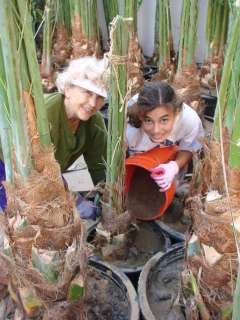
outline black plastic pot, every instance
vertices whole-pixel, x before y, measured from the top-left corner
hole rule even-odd
[[[213,122],[215,110],[217,102],[217,98],[216,96],[204,94],[205,95],[201,95],[201,98],[204,102],[206,107],[205,108],[204,112],[204,116],[209,120]]]
[[[131,282],[124,273],[123,273],[119,270],[113,266],[105,262],[100,261],[96,261],[91,259],[89,261],[89,265],[93,267],[97,272],[101,274],[101,276],[109,281],[111,281],[114,285],[120,289],[122,293],[126,298],[128,302],[128,310],[129,310],[127,319],[125,320],[138,320],[139,318],[139,313],[140,315],[138,300],[136,291],[133,286]],[[111,319],[114,320],[115,318]]]
[[[151,79],[152,76],[156,73],[157,73],[158,69],[157,66],[150,65],[146,65],[145,67],[144,65],[143,75],[145,80],[147,80]]]
[[[167,269],[169,265],[175,265],[177,261],[183,260],[184,256],[184,249],[182,243],[176,244],[165,253],[159,252],[148,261],[144,267],[140,275],[138,285],[138,292],[140,308],[144,319],[149,320],[165,320],[165,319],[160,311],[156,317],[150,305],[148,294],[148,291],[150,287],[151,281],[156,281],[156,279],[152,279],[155,269],[159,274]],[[161,297],[165,297],[166,301],[166,292],[160,293]],[[157,283],[158,288],[161,290],[161,283]],[[173,303],[174,299],[171,295],[171,300]],[[178,319],[176,318],[170,318],[173,319]]]
[[[146,262],[146,260],[142,265],[136,266],[134,266],[124,267],[118,264],[119,265],[114,264],[114,260],[111,264],[118,268],[122,272],[126,274],[131,280],[135,287],[137,287],[138,278],[143,267]],[[159,224],[154,221],[149,221],[151,222],[141,222],[141,223],[147,224],[151,227],[153,232],[157,233],[158,237],[161,238],[164,243],[163,246],[163,252],[165,252],[170,247],[171,243],[170,237],[163,231]],[[94,239],[95,233],[95,226],[94,226],[88,230],[88,242],[90,242]],[[94,255],[89,258],[93,261],[102,261],[102,260],[101,256]],[[153,255],[157,252],[153,252],[152,255]]]
[[[103,106],[100,111],[103,117],[105,124],[106,128],[108,128],[108,109],[109,105],[107,101]]]
[[[158,224],[165,233],[168,234],[173,241],[174,242],[182,242],[186,240],[185,234],[180,232],[179,232],[171,227],[167,224],[159,220],[157,222]]]
[[[166,211],[162,216],[160,219],[156,220],[156,222],[164,232],[168,234],[172,242],[173,243],[185,241],[185,233],[190,225],[191,221],[184,221],[183,212],[183,205],[181,201],[176,197],[175,197],[173,201]]]

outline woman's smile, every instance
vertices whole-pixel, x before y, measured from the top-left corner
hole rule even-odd
[[[65,103],[66,111],[68,118],[78,118],[79,120],[86,121],[93,115],[102,107],[104,102],[104,98],[95,93],[88,90],[83,89],[77,86],[69,86],[65,91]]]

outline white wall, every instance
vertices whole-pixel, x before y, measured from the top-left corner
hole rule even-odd
[[[154,36],[155,20],[156,4],[156,0],[143,0],[142,4],[138,12],[138,35],[139,43],[145,56],[150,57],[153,55],[154,49]],[[199,13],[198,36],[198,41],[196,54],[197,62],[201,62],[204,60],[205,46],[205,27],[207,12],[207,8],[208,0],[199,0]],[[178,48],[180,25],[181,10],[182,4],[182,0],[170,0],[170,4],[172,24],[172,29],[174,46],[175,50]],[[103,31],[104,35],[104,42],[106,43],[107,40],[105,20],[103,16],[104,14],[102,0],[98,0],[98,7],[100,22],[100,27]],[[122,0],[119,1],[121,11],[121,7]]]
[[[139,43],[142,49],[145,56],[150,57],[153,55],[154,47],[154,40],[155,34],[154,36],[155,23],[156,1],[157,0],[143,0],[141,7],[139,8],[138,15],[138,37]]]

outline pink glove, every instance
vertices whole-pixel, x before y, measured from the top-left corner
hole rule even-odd
[[[170,187],[172,182],[173,182],[175,176],[178,174],[179,170],[178,163],[177,165],[176,161],[170,161],[170,162],[163,164],[160,165],[152,169],[151,170],[151,176],[161,189],[159,190],[164,191],[165,191]]]

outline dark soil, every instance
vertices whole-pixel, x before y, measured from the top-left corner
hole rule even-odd
[[[123,289],[111,278],[111,274],[105,274],[100,271],[90,268],[88,276],[88,286],[87,291],[89,296],[86,300],[86,315],[88,320],[126,320],[130,319],[130,307],[128,299]]]
[[[115,253],[113,257],[106,259],[111,263],[116,266],[120,268],[132,270],[141,269],[146,262],[157,252],[166,250],[166,238],[156,223],[152,222],[138,222],[137,227],[133,227],[126,236],[125,242],[123,245],[125,249],[118,253],[117,247]],[[101,257],[102,256],[100,251],[103,245],[101,243],[95,246],[99,249],[96,249],[96,255]]]
[[[177,198],[175,197],[173,201],[162,217],[158,220],[166,224],[171,228],[181,233],[185,233],[188,229],[191,224],[191,220],[186,217],[184,217],[183,212],[183,205],[181,201]]]
[[[128,211],[135,217],[141,219],[141,218],[145,219],[154,217],[159,213],[159,209],[165,200],[165,194],[159,191],[159,187],[153,180],[150,176],[149,172],[143,168],[137,167],[135,170],[131,183],[130,189],[127,196],[126,203]]]
[[[118,282],[114,279],[112,277],[111,271],[102,271],[89,266],[87,281],[87,295],[85,301],[86,320],[126,320],[130,319],[130,305],[128,297],[127,297],[125,288],[122,288]],[[14,315],[16,310],[16,307],[8,295],[2,302],[0,299],[0,320],[12,320],[16,319]],[[67,303],[62,302],[61,312],[62,311],[61,317],[58,313],[55,318],[52,314],[54,311],[54,307],[50,312],[49,319],[78,319],[75,313],[71,315],[67,311]],[[28,317],[21,317],[17,319],[31,320],[30,319],[38,320],[42,319],[42,315],[30,318]],[[66,312],[69,316],[64,316]],[[52,303],[56,305],[57,301]]]
[[[158,228],[157,229],[155,224],[150,222],[142,222],[138,224],[139,229],[135,229],[132,234],[132,244],[128,251],[128,253],[125,261],[121,260],[117,260],[113,261],[114,265],[121,268],[129,268],[133,269],[136,268],[140,268],[156,253],[160,251],[166,251],[166,239]]]
[[[165,254],[166,259],[160,259],[157,265],[153,269],[149,275],[148,283],[147,296],[149,305],[152,312],[156,318],[156,320],[184,320],[185,318],[181,307],[179,303],[179,298],[181,291],[180,285],[182,280],[180,279],[181,273],[184,267],[183,262],[183,257],[181,253],[175,251],[166,255]]]

